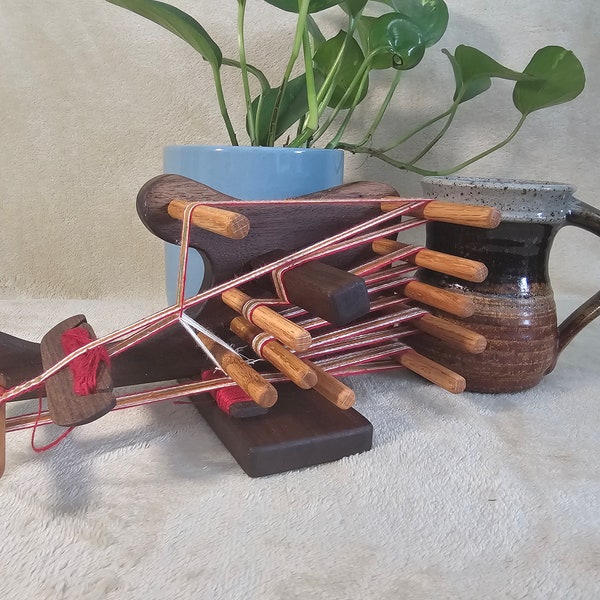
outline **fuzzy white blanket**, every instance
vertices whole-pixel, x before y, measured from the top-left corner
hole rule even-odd
[[[330,464],[258,479],[246,477],[193,407],[169,403],[113,413],[72,433],[59,447],[38,456],[31,450],[28,431],[7,434],[7,472],[0,482],[0,536],[2,543],[0,598],[13,599],[301,599],[558,598],[598,598],[600,593],[600,467],[598,458],[599,418],[597,351],[600,323],[591,325],[565,352],[556,370],[535,389],[514,395],[449,394],[406,372],[350,379],[358,397],[357,409],[375,425],[374,449]],[[63,318],[82,311],[100,335],[160,307],[148,302],[4,299],[0,304],[0,322],[4,331],[35,340]],[[49,426],[38,433],[40,444],[57,433]]]

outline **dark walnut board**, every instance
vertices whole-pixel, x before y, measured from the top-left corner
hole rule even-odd
[[[344,457],[370,450],[372,446],[373,427],[369,421],[354,409],[342,410],[334,406],[313,390],[302,390],[288,383],[276,385],[279,393],[279,399],[266,415],[240,419],[229,416],[220,410],[208,393],[196,396],[191,399],[203,417],[244,471],[251,477],[259,477],[338,460]]]

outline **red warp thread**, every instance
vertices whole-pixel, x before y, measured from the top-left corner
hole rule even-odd
[[[53,441],[43,446],[36,446],[35,441],[35,436],[42,410],[43,404],[43,400],[40,395],[39,400],[37,417],[32,430],[31,441],[31,446],[33,450],[37,453],[41,453],[51,449],[56,446],[64,439],[73,431],[74,427],[69,427]]]
[[[101,362],[110,365],[110,359],[106,348],[101,346],[92,349],[73,359],[69,364],[73,377],[73,388],[75,393],[82,396],[88,395],[96,391],[98,369]],[[67,355],[93,341],[88,331],[82,327],[78,327],[64,331],[62,335],[61,340],[63,351]]]
[[[246,393],[243,389],[238,386],[234,386],[215,390],[209,392],[220,409],[227,414],[230,414],[230,409],[233,404],[244,402],[253,401]],[[206,370],[201,373],[201,377],[203,381],[207,381],[221,378],[214,371]]]

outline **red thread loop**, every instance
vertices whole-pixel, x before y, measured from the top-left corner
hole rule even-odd
[[[56,446],[64,439],[73,431],[74,427],[69,427],[62,433],[53,441],[43,446],[36,446],[35,441],[35,436],[39,422],[43,406],[43,401],[41,395],[39,399],[37,416],[32,430],[31,441],[31,446],[35,453],[42,453],[47,451]]]
[[[97,374],[100,363],[110,364],[110,359],[107,350],[102,346],[89,350],[80,356],[73,359],[69,364],[73,377],[74,382],[73,387],[75,393],[82,396],[88,395],[96,391],[97,379]],[[61,340],[63,351],[67,355],[93,341],[88,331],[82,327],[78,327],[64,331],[62,335]]]
[[[232,386],[230,387],[217,389],[209,392],[220,409],[227,414],[230,414],[230,410],[231,406],[237,403],[252,401],[252,399],[238,386]],[[209,370],[206,370],[201,373],[201,377],[203,381],[209,381],[215,379],[219,379],[221,376]]]

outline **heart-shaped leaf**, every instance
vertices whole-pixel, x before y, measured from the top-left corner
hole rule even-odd
[[[315,49],[318,49],[321,45],[325,43],[326,39],[315,20],[311,15],[307,15],[307,25],[308,31],[313,41],[313,45]]]
[[[355,18],[364,8],[368,1],[369,0],[346,0],[340,3],[340,5],[345,12]]]
[[[319,48],[314,57],[314,66],[325,78],[334,67],[339,53],[346,40],[346,44],[341,61],[336,74],[335,89],[330,99],[329,106],[334,107],[338,106],[342,98],[358,73],[364,61],[364,55],[357,41],[342,30],[334,37],[328,40]],[[362,86],[359,99],[355,101],[353,93],[339,108],[345,109],[362,101],[368,91],[368,83]]]
[[[570,101],[579,95],[585,87],[585,75],[582,65],[573,52],[558,46],[549,46],[536,51],[530,62],[524,70],[531,78],[527,80],[517,82],[513,92],[513,102],[517,109],[524,115],[541,109]]]
[[[366,21],[370,25],[368,35],[368,46],[370,52],[377,52],[377,56],[372,64],[372,68],[379,69],[392,68],[400,70],[407,70],[413,68],[422,60],[425,50],[425,45],[419,28],[407,17],[400,13],[387,13],[375,19]]]
[[[165,3],[154,0],[106,0],[113,4],[125,8],[146,18],[158,24],[187,42],[197,51],[215,68],[220,68],[222,61],[222,54],[220,49],[201,25],[194,19],[179,9]]]
[[[453,57],[447,50],[443,50],[450,60],[454,71],[456,86],[454,100],[460,99],[460,102],[465,102],[475,97],[489,89],[493,78],[499,78],[518,81],[529,79],[529,75],[512,70],[502,65],[483,52],[473,47],[460,45],[456,49]]]
[[[455,80],[455,91],[453,99],[455,102],[460,96],[460,103],[465,102],[475,97],[484,92],[491,87],[492,82],[490,77],[483,77],[477,78],[468,82],[464,82],[462,71],[460,66],[453,55],[446,49],[441,50],[449,59],[453,69]]]
[[[407,16],[419,29],[423,37],[423,41],[428,48],[441,39],[446,30],[449,17],[448,8],[444,0],[376,0],[376,1],[391,7],[394,12],[401,13]]]

